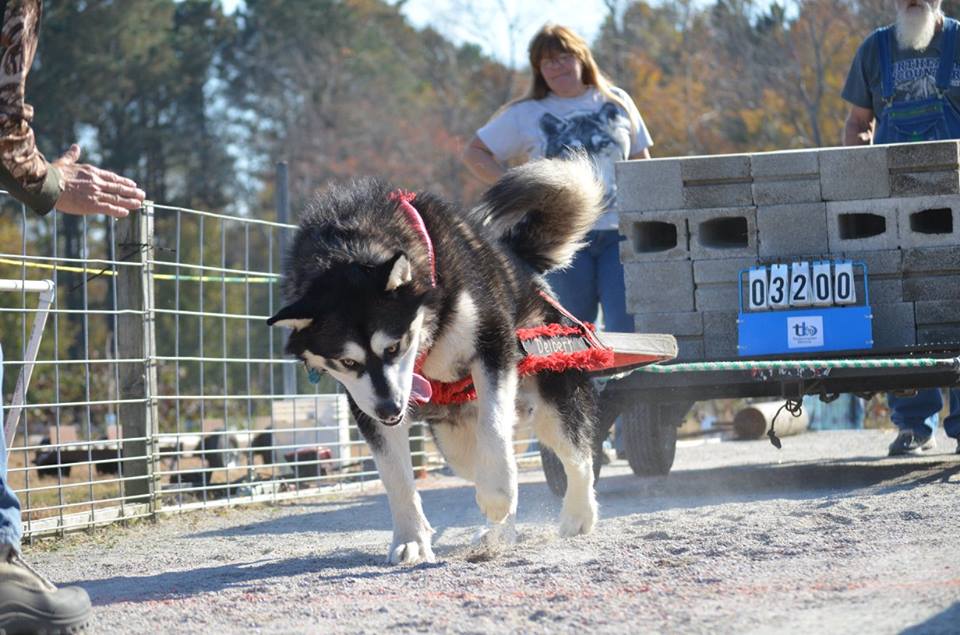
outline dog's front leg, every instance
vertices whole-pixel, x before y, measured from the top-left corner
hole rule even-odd
[[[516,414],[516,404],[517,378],[515,365],[509,364],[496,370],[483,363],[477,363],[472,371],[478,398],[478,408],[476,474],[476,501],[489,523],[495,526],[489,535],[512,541],[517,503],[517,472],[512,443]]]
[[[399,425],[390,427],[377,423],[353,405],[351,400],[352,409],[360,430],[370,447],[382,482],[386,490],[393,522],[393,538],[387,558],[389,564],[414,564],[422,561],[435,562],[435,557],[431,545],[432,528],[424,515],[420,497],[416,489],[409,443],[409,424],[407,420]]]

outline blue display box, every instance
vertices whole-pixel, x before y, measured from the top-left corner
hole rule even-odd
[[[786,353],[805,353],[827,351],[869,349],[873,347],[872,324],[873,315],[869,302],[869,294],[865,264],[857,262],[853,265],[863,267],[864,294],[863,305],[795,308],[788,310],[744,311],[742,291],[738,319],[738,355],[743,356],[753,356]],[[747,269],[740,273],[741,281]]]

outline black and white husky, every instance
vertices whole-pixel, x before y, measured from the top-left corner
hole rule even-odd
[[[588,159],[540,160],[511,170],[486,192],[478,206],[466,215],[423,191],[414,195],[412,215],[407,204],[380,181],[364,180],[328,189],[305,213],[285,263],[284,293],[289,303],[267,322],[293,329],[285,349],[312,369],[329,372],[348,391],[351,409],[373,455],[389,499],[394,533],[387,560],[392,563],[432,562],[431,533],[415,484],[408,439],[410,418],[427,421],[441,453],[458,475],[475,483],[477,503],[489,523],[477,539],[488,545],[514,542],[518,485],[512,446],[513,429],[518,420],[531,422],[539,441],[561,458],[568,480],[558,529],[564,537],[591,532],[598,517],[593,485],[591,441],[597,400],[590,379],[580,370],[518,377],[519,350],[516,329],[564,321],[558,311],[539,294],[546,288],[542,273],[567,265],[601,212],[603,190]],[[430,380],[450,382],[472,376],[478,399],[462,405],[415,404],[427,398]]]

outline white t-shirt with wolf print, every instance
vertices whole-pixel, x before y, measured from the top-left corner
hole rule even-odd
[[[633,113],[639,125],[635,133],[631,132],[630,119],[624,109],[607,98],[596,88],[590,87],[584,94],[574,98],[565,98],[550,94],[542,100],[527,100],[514,104],[503,111],[477,131],[477,136],[491,150],[497,161],[562,157],[575,150],[584,150],[593,158],[606,189],[604,204],[606,211],[597,222],[594,229],[618,229],[616,206],[615,163],[653,145],[652,139],[633,101],[624,91],[614,87],[613,91]]]

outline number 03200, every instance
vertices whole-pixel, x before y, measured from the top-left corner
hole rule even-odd
[[[755,311],[796,307],[844,305],[855,304],[857,300],[853,266],[852,261],[823,261],[811,262],[800,261],[795,263],[755,267],[748,271],[747,303],[750,310]]]

